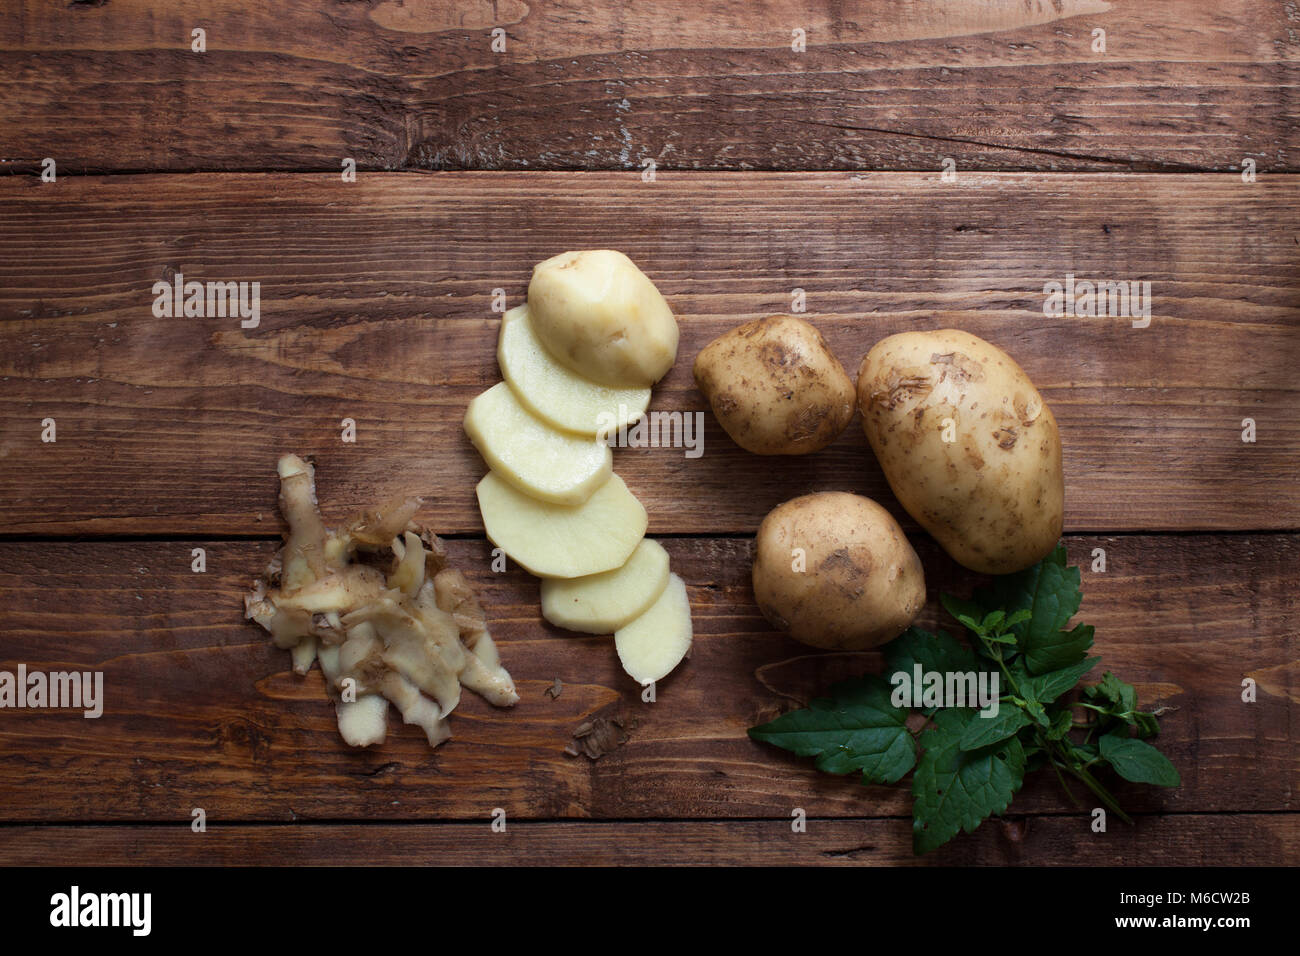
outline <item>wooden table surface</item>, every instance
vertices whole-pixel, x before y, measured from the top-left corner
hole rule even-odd
[[[707,414],[702,458],[671,449],[620,449],[614,459],[688,586],[697,634],[691,658],[644,704],[606,638],[571,636],[540,620],[537,581],[518,569],[493,574],[472,487],[485,468],[459,426],[469,398],[497,380],[494,289],[521,303],[532,263],[569,248],[623,249],[668,296],[683,329],[677,364],[655,391],[652,409],[706,410],[689,372],[696,351],[746,318],[791,310],[795,291],[850,371],[880,337],[908,328],[963,327],[1010,351],[1041,389],[1063,430],[1069,557],[1084,566],[1082,620],[1097,625],[1096,652],[1150,704],[1171,706],[1159,742],[1183,775],[1175,791],[1116,785],[1137,823],[1096,834],[1051,778],[1029,782],[1010,812],[920,863],[1257,864],[1300,860],[1297,593],[1300,558],[1300,215],[1300,18],[1282,0],[893,2],[595,4],[576,0],[150,3],[138,0],[63,5],[20,0],[0,15],[0,181],[0,602],[0,670],[102,670],[107,701],[97,721],[65,711],[0,710],[0,863],[648,863],[911,864],[909,793],[816,774],[809,763],[748,741],[744,729],[879,661],[877,654],[820,654],[770,630],[748,589],[753,532],[771,506],[807,490],[850,490],[877,498],[903,520],[927,568],[927,626],[939,622],[938,593],[976,584],[900,511],[855,422],[826,451],[777,461],[740,452]],[[452,719],[453,740],[430,752],[418,730],[395,723],[384,747],[359,753],[341,744],[318,671],[301,679],[242,612],[241,595],[278,543],[274,459],[284,452],[315,455],[327,519],[402,491],[426,496],[422,515],[479,589],[522,701],[502,712],[469,695]],[[261,321],[153,316],[153,283],[180,273],[188,279],[261,282]],[[1122,317],[1045,316],[1044,284],[1067,276],[1151,283],[1150,326]],[[595,714],[625,718],[631,740],[596,762],[564,755],[573,729]],[[343,418],[356,420],[356,443],[339,440]],[[791,832],[793,809],[808,813],[807,833]],[[206,550],[206,572],[191,571],[192,548]]]

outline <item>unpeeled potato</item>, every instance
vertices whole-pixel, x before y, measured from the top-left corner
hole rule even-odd
[[[759,526],[752,575],[753,590],[760,611],[775,628],[812,647],[842,650],[863,650],[878,646],[900,635],[916,617],[925,602],[924,572],[918,557],[889,511],[870,499],[845,492],[824,492],[797,497],[774,508]]]
[[[906,332],[887,337],[870,350],[860,369],[857,391],[866,436],[898,501],[958,563],[981,573],[1006,574],[1027,568],[1053,551],[1064,528],[1064,485],[1060,438],[1055,418],[1026,374],[1004,351],[965,331]]]
[[[828,347],[820,332],[808,322],[793,316],[777,315],[740,325],[714,340],[697,355],[694,365],[694,378],[724,430],[742,448],[761,455],[797,455],[816,451],[831,443],[851,421],[855,403],[854,384]]]

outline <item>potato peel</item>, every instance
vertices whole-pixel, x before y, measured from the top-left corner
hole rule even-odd
[[[294,672],[303,675],[318,662],[335,705],[340,734],[350,746],[365,747],[385,742],[388,704],[396,705],[405,723],[419,726],[434,747],[450,737],[447,719],[458,703],[463,685],[498,707],[510,707],[520,699],[488,631],[486,616],[463,573],[446,567],[446,550],[436,535],[413,522],[420,498],[399,498],[358,514],[335,531],[326,527],[318,509],[313,466],[294,454],[279,459],[280,507],[288,526],[282,547],[244,598],[245,614],[270,634],[276,646],[290,651]],[[385,553],[392,555],[386,570],[380,569]]]

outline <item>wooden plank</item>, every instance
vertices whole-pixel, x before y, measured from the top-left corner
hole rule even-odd
[[[786,821],[508,822],[506,833],[493,833],[487,823],[349,825],[300,823],[268,826],[213,825],[200,836],[181,823],[171,827],[17,827],[0,829],[0,866],[44,866],[55,860],[73,866],[243,866],[265,864],[292,866],[374,865],[401,866],[479,866],[502,865],[575,866],[733,866],[994,865],[1207,866],[1231,864],[1236,866],[1293,865],[1300,851],[1300,814],[1184,814],[1138,818],[1133,828],[1117,824],[1104,834],[1094,834],[1082,819],[1052,816],[1012,817],[983,826],[977,832],[920,859],[910,853],[910,820],[884,819],[809,821],[807,833],[794,834]]]
[[[451,555],[477,586],[522,699],[512,711],[496,711],[469,694],[452,718],[453,739],[432,753],[415,729],[396,725],[382,748],[358,753],[340,744],[318,671],[298,679],[259,629],[241,619],[240,594],[274,548],[270,542],[0,543],[1,670],[102,670],[106,704],[99,720],[66,711],[6,710],[0,723],[0,822],[189,822],[192,808],[204,807],[210,822],[314,820],[484,820],[499,806],[513,819],[788,818],[795,806],[815,817],[906,816],[909,794],[818,774],[807,762],[748,740],[745,729],[851,675],[879,668],[879,655],[818,653],[771,631],[757,614],[749,590],[750,540],[689,538],[664,542],[691,595],[696,635],[692,656],[647,705],[620,669],[608,638],[570,636],[540,622],[536,581],[519,570],[493,575],[482,540],[451,541]],[[1106,549],[1106,573],[1086,572],[1081,620],[1095,625],[1102,664],[1137,685],[1143,704],[1172,706],[1159,743],[1182,773],[1183,786],[1171,791],[1115,784],[1122,803],[1133,812],[1294,811],[1300,762],[1295,733],[1299,685],[1294,578],[1300,535],[1069,537],[1071,559],[1090,566],[1094,548]],[[574,727],[594,714],[625,716],[631,740],[596,763],[562,754]],[[966,594],[973,580],[923,540],[918,545],[929,577],[929,606],[921,622],[934,625],[940,590]],[[1040,775],[1014,803],[1019,813],[1072,813],[1055,780]],[[1249,674],[1259,683],[1258,702],[1242,703],[1241,681]],[[207,548],[207,573],[191,572],[191,547]],[[564,684],[558,700],[543,693],[558,677]],[[1086,830],[1086,812],[1069,824]]]
[[[1051,4],[1003,0],[975,5],[962,0],[869,0],[847,9],[835,0],[732,0],[707,5],[681,0],[628,7],[569,0],[391,0],[362,4],[214,0],[163,9],[145,0],[59,5],[23,0],[0,23],[0,99],[10,106],[0,132],[4,159],[13,170],[32,171],[51,156],[63,171],[284,169],[338,170],[345,156],[367,168],[640,169],[645,160],[684,169],[938,169],[946,157],[969,170],[1233,169],[1249,158],[1268,171],[1297,169],[1300,114],[1294,94],[1298,45],[1292,5],[1274,0],[1057,0]],[[206,53],[191,51],[194,28],[206,29]],[[806,33],[806,52],[792,51],[795,28]],[[492,29],[505,30],[505,51],[492,49]],[[1096,30],[1105,30],[1105,52],[1094,51]]]
[[[1300,357],[1299,178],[1274,175],[1249,185],[1232,176],[970,174],[948,184],[929,174],[670,174],[649,185],[633,174],[364,174],[356,185],[317,175],[145,176],[0,183],[0,461],[0,527],[9,534],[262,534],[274,526],[273,460],[288,450],[319,456],[322,500],[344,512],[396,492],[425,494],[431,522],[444,533],[482,533],[472,489],[484,467],[459,427],[469,398],[497,380],[492,289],[521,302],[532,264],[564,248],[618,247],[626,251],[655,279],[680,315],[683,337],[677,365],[656,390],[656,410],[705,411],[689,372],[695,353],[712,337],[749,317],[791,309],[793,289],[805,289],[808,311],[852,374],[875,340],[902,329],[957,326],[1004,346],[1033,377],[1062,423],[1067,479],[1067,528],[1078,531],[1300,528],[1293,464],[1300,446],[1300,398],[1293,371]],[[647,505],[653,533],[751,533],[772,505],[804,491],[837,487],[893,501],[855,421],[831,449],[797,461],[761,459],[736,449],[706,411],[703,457],[688,460],[681,449],[620,449],[615,466]],[[179,272],[191,279],[261,282],[261,325],[245,331],[235,319],[154,318],[152,284]],[[1044,317],[1044,285],[1072,273],[1086,279],[1151,281],[1151,327],[1136,330],[1128,318]],[[339,441],[345,416],[359,423],[356,445]],[[57,421],[57,443],[40,441],[46,417]],[[1241,441],[1246,417],[1257,422],[1257,442]]]

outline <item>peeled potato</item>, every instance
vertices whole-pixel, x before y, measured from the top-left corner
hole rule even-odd
[[[612,452],[604,441],[557,430],[539,419],[520,404],[507,383],[501,382],[479,395],[469,405],[464,422],[466,433],[492,470],[520,490],[537,499],[562,504],[581,504],[599,487],[607,481],[612,472]]]
[[[595,634],[610,634],[625,626],[645,612],[664,592],[669,580],[669,556],[662,546],[650,539],[643,539],[624,565],[614,570],[580,578],[544,580],[541,585],[542,616],[552,624],[574,631]]]
[[[540,577],[572,578],[608,571],[623,565],[643,538],[647,525],[647,511],[615,473],[581,505],[560,505],[539,501],[522,492],[491,471],[477,485],[477,495],[488,538],[525,569]]]
[[[504,377],[518,399],[529,411],[554,427],[580,434],[593,436],[616,429],[619,425],[632,423],[643,415],[650,401],[649,387],[613,388],[587,380],[555,360],[537,338],[531,323],[527,306],[519,306],[505,313],[502,320],[498,348],[498,361]]]
[[[676,574],[670,574],[668,583],[663,593],[646,612],[615,633],[615,646],[624,671],[644,686],[661,679],[673,670],[690,649],[693,633],[689,601],[684,583]]]
[[[536,334],[548,351],[563,365],[587,379],[612,387],[651,386],[667,373],[675,359],[680,331],[670,307],[649,278],[623,253],[611,250],[589,250],[563,253],[535,265],[528,291],[528,304]]]

